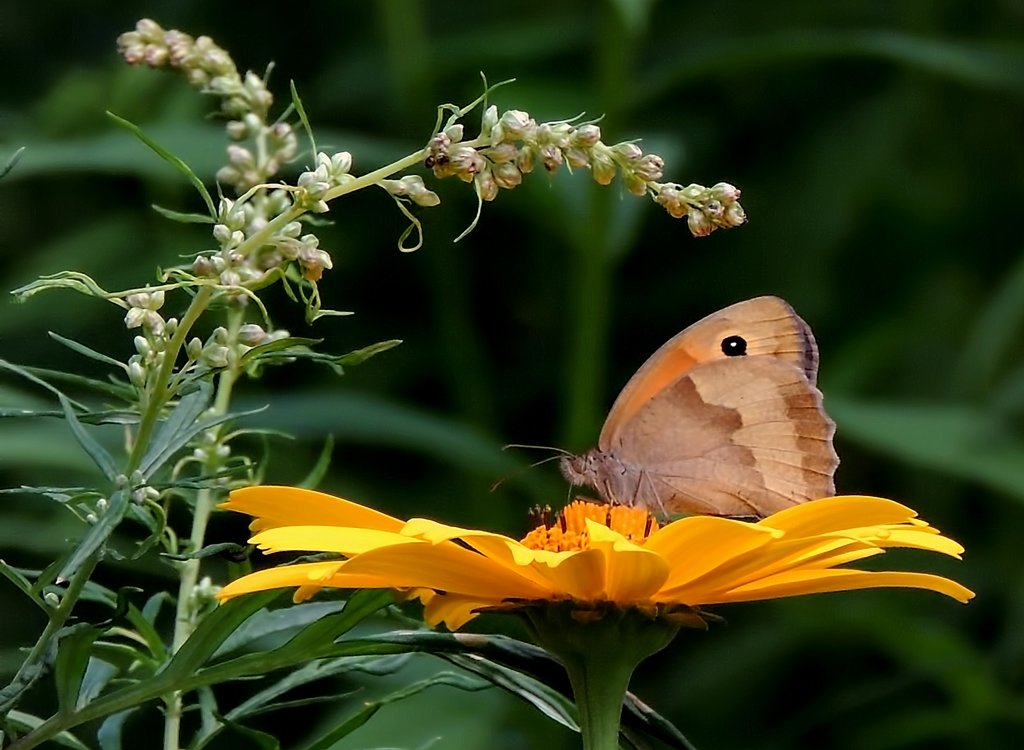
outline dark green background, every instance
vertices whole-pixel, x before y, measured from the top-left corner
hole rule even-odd
[[[338,379],[308,364],[271,372],[242,391],[239,406],[271,405],[257,422],[297,436],[274,444],[267,480],[294,483],[307,472],[328,433],[338,440],[324,488],[393,512],[522,533],[532,503],[562,504],[567,490],[551,465],[490,484],[545,453],[499,451],[504,443],[526,442],[579,450],[592,444],[616,391],[651,351],[690,322],[731,302],[769,292],[788,299],[818,334],[825,404],[838,422],[839,492],[885,495],[906,502],[969,549],[964,563],[893,553],[884,562],[952,575],[979,593],[969,607],[921,591],[877,591],[716,608],[731,626],[683,636],[641,668],[633,689],[704,748],[1015,748],[1024,729],[1024,440],[1020,431],[1024,404],[1024,262],[1019,223],[1024,158],[1024,2],[695,2],[430,3],[397,1],[372,3],[43,3],[0,9],[0,161],[23,144],[25,157],[0,185],[0,287],[9,289],[67,267],[89,272],[108,289],[152,279],[153,269],[213,245],[203,227],[172,224],[148,209],[153,202],[183,211],[202,205],[179,176],[103,115],[106,108],[138,123],[209,181],[223,159],[223,133],[212,104],[174,76],[125,66],[117,58],[114,38],[141,16],[218,40],[245,70],[277,62],[270,81],[281,105],[294,78],[322,145],[352,151],[360,173],[412,152],[426,142],[439,102],[470,102],[488,80],[519,79],[494,97],[500,107],[525,109],[539,120],[602,114],[606,142],[635,138],[667,160],[666,178],[684,183],[730,181],[742,189],[749,225],[699,240],[652,203],[594,185],[587,174],[531,175],[524,186],[486,206],[476,231],[453,246],[475,209],[470,188],[454,181],[435,184],[443,206],[421,211],[427,243],[412,256],[395,249],[404,221],[384,194],[371,190],[334,204],[320,239],[336,264],[322,285],[326,306],[357,313],[308,328],[282,295],[270,295],[277,321],[297,335],[323,336],[327,350],[342,352],[390,337],[406,343]],[[578,739],[496,691],[469,695],[439,689],[384,711],[343,747],[395,746],[479,748],[576,747]],[[100,373],[90,361],[77,362],[45,333],[52,329],[124,360],[132,350],[117,307],[56,292],[0,308],[0,358]],[[0,484],[54,484],[81,477],[88,463],[58,422],[0,425]],[[57,508],[5,498],[0,537],[3,558],[26,565],[45,565],[79,529]],[[8,673],[39,626],[11,591],[0,588],[0,669]],[[263,725],[293,745],[334,714],[310,709]],[[169,571],[154,559],[133,571],[108,566],[104,583],[165,587]],[[0,381],[2,404],[26,403],[30,392],[10,379]],[[243,538],[240,519],[217,519],[214,541]]]

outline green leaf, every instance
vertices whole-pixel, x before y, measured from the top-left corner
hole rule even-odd
[[[22,377],[44,388],[58,397],[65,397],[62,392],[44,380],[36,376],[37,368],[27,368],[12,364],[0,358],[0,369],[5,369]],[[85,410],[85,406],[79,402],[72,402],[77,407]],[[45,374],[49,374],[53,371],[41,371]]]
[[[103,721],[97,731],[97,740],[101,750],[122,750],[122,736],[125,723],[130,716],[137,711],[139,707],[135,707],[112,714]]]
[[[317,461],[306,476],[298,484],[299,487],[313,489],[319,485],[326,473],[330,465],[334,446],[334,440],[332,435],[328,435]]]
[[[209,215],[196,213],[185,213],[172,210],[155,204],[151,204],[151,208],[166,218],[181,223],[188,223],[211,224],[215,223],[214,219]]]
[[[436,686],[445,686],[467,691],[477,691],[491,687],[486,681],[472,678],[464,674],[447,671],[442,671],[430,677],[414,682],[379,699],[366,704],[324,735],[306,747],[306,750],[328,750],[340,740],[365,724],[384,706],[401,701]]]
[[[332,358],[337,364],[344,366],[353,366],[361,364],[370,358],[376,355],[394,348],[403,343],[402,340],[394,339],[379,342],[348,353],[344,355],[337,356]]]
[[[8,160],[4,167],[0,169],[0,179],[1,179],[11,172],[21,158],[27,147],[22,146],[15,151]]]
[[[138,423],[140,417],[137,413],[121,410],[110,409],[76,413],[78,420],[83,423],[96,425],[107,424],[130,425]],[[31,419],[45,417],[64,417],[64,410],[50,409],[36,409],[0,408],[0,419],[11,418],[27,418]]]
[[[128,491],[124,489],[119,489],[110,496],[107,509],[98,519],[97,523],[91,526],[89,530],[75,548],[63,566],[58,576],[58,580],[67,580],[71,578],[85,560],[100,549],[120,523],[126,513],[130,500]]]
[[[102,628],[82,623],[69,627],[65,635],[59,638],[55,668],[55,680],[60,714],[67,714],[78,707],[80,690],[90,659],[92,645],[103,632]]]
[[[11,710],[6,717],[6,721],[21,731],[33,730],[42,724],[43,720],[36,716],[19,710]],[[89,747],[67,731],[58,733],[52,737],[53,742],[58,745],[76,750],[89,750]]]
[[[317,149],[314,135],[309,120],[298,92],[294,80],[289,80],[289,86],[292,102],[305,131],[310,142],[312,158],[315,164],[317,153]]]
[[[18,368],[25,374],[35,376],[42,376],[50,380],[83,387],[87,389],[114,396],[125,401],[131,401],[134,396],[134,391],[130,385],[114,382],[97,380],[71,373],[36,367]],[[36,382],[56,393],[55,388],[39,378],[34,377],[32,382]],[[72,403],[77,407],[84,410],[85,406],[72,399]],[[0,367],[4,367],[5,363],[0,359]]]
[[[153,621],[134,605],[129,604],[126,616],[136,632],[142,637],[153,659],[159,662],[165,661],[168,656],[167,649],[162,638],[153,625]],[[169,596],[166,591],[160,593],[164,596],[150,597],[150,603],[154,598],[158,602]]]
[[[106,355],[96,351],[80,343],[62,336],[50,330],[48,333],[50,337],[72,350],[87,357],[122,370],[126,370],[126,365]]]
[[[1019,499],[1024,499],[1024,444],[1003,433],[998,422],[978,408],[958,405],[868,402],[847,396],[830,395],[826,404],[839,425],[839,435],[878,450],[894,458],[938,472],[980,482]]]
[[[211,557],[229,556],[234,558],[245,559],[249,546],[231,542],[224,542],[207,545],[195,552],[174,554],[170,553],[161,553],[161,556],[168,559],[182,561],[192,559],[203,559]]]
[[[280,643],[298,631],[321,618],[341,612],[347,604],[343,601],[308,602],[272,610],[267,609],[257,612],[247,620],[227,639],[222,643],[212,658],[218,660],[229,654],[246,650],[258,642],[272,639]]]
[[[58,395],[67,422],[73,435],[81,446],[108,480],[114,482],[120,473],[112,457],[86,430],[75,414],[74,408],[63,394]]]
[[[50,610],[40,597],[36,595],[31,581],[17,569],[11,566],[3,560],[0,560],[0,574],[9,581],[38,607],[49,616]]]
[[[203,183],[188,165],[149,137],[136,125],[110,112],[106,113],[113,121],[131,132],[161,158],[186,177],[202,198],[207,207],[211,217],[216,217],[217,213],[213,202]]]
[[[549,718],[575,732],[579,732],[576,707],[572,700],[557,690],[523,673],[488,660],[457,654],[447,654],[442,657],[461,668],[481,676],[490,683],[501,688],[524,701]]]

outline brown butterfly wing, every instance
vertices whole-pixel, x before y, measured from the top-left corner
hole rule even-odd
[[[608,459],[600,477],[611,501],[642,504],[654,510],[722,515],[765,515],[808,500],[834,494],[833,474],[839,460],[831,444],[835,426],[822,409],[821,395],[799,367],[769,354],[718,359],[697,365],[646,401],[600,450]]]
[[[746,353],[748,357],[767,355],[789,363],[800,369],[812,385],[817,381],[818,351],[810,328],[784,300],[769,295],[736,303],[710,315],[686,328],[659,348],[630,379],[617,398],[602,429],[598,445],[604,449],[649,400],[695,366],[711,361],[728,359],[720,343],[729,336],[742,336],[747,344]]]

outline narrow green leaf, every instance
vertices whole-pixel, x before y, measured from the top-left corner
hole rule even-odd
[[[134,397],[134,390],[127,384],[115,382],[98,380],[74,374],[45,368],[31,367],[24,367],[24,371],[32,374],[41,376],[56,382],[61,382],[82,387],[102,393],[114,396],[125,401],[131,401]],[[78,408],[85,409],[79,402],[71,400]]]
[[[130,716],[137,711],[139,707],[134,707],[108,716],[101,724],[97,732],[97,740],[101,750],[122,750],[122,736],[125,723]]]
[[[87,357],[122,370],[126,370],[126,365],[81,343],[62,336],[50,330],[47,335],[72,350]]]
[[[196,213],[184,213],[165,208],[157,204],[151,204],[151,208],[166,218],[181,223],[192,223],[211,224],[215,223],[213,218],[209,215]]]
[[[9,565],[6,561],[0,559],[0,574],[9,581],[38,607],[49,616],[50,611],[41,598],[33,591],[33,587],[31,581],[18,570]]]
[[[306,476],[298,484],[299,487],[312,489],[318,486],[329,468],[331,462],[334,445],[333,435],[328,435],[324,442],[324,444],[317,461]]]
[[[299,96],[294,80],[290,80],[289,85],[292,102],[310,142],[311,148],[312,158],[315,164],[317,153],[317,149],[314,135],[301,99]]]
[[[576,708],[572,700],[557,690],[525,674],[485,659],[457,654],[447,654],[442,657],[461,668],[485,678],[489,682],[501,688],[524,701],[549,718],[575,732],[579,732],[579,727]]]
[[[1024,499],[1024,443],[1002,429],[998,421],[981,409],[962,405],[869,402],[847,396],[829,395],[828,409],[836,419],[845,438],[854,440],[900,460],[946,474],[982,482],[1017,499]]]
[[[61,569],[57,579],[63,580],[69,580],[85,560],[102,547],[126,514],[130,498],[127,490],[119,489],[113,493],[109,499],[108,507],[75,548]]]
[[[127,611],[126,616],[136,632],[143,638],[152,657],[158,661],[165,661],[168,656],[167,649],[162,638],[149,618],[135,606],[130,604]]]
[[[357,729],[365,725],[384,705],[375,702],[366,705],[361,709],[350,715],[324,735],[305,747],[304,750],[329,750],[336,745],[339,740],[347,736]]]
[[[67,422],[73,435],[81,446],[108,480],[115,481],[119,473],[118,469],[112,457],[86,430],[75,414],[74,408],[63,394],[58,395]]]
[[[21,731],[30,731],[41,725],[44,721],[37,716],[18,710],[11,710],[6,717],[6,721]],[[90,750],[88,746],[79,740],[68,731],[58,733],[52,737],[53,742],[57,745],[75,750]]]
[[[211,217],[215,217],[217,213],[215,206],[204,184],[186,163],[150,138],[136,125],[108,111],[107,114],[113,121],[131,132],[161,158],[185,176],[200,195],[207,207]]]
[[[98,410],[100,411],[77,412],[78,420],[83,423],[96,425],[105,424],[113,424],[124,425],[137,424],[139,420],[138,414],[121,410]],[[40,409],[0,408],[0,419],[9,418],[26,418],[31,419],[47,417],[64,417],[64,410],[52,409]]]
[[[16,165],[21,158],[27,147],[21,146],[10,157],[5,165],[0,171],[0,179],[6,176]]]
[[[238,734],[262,750],[279,750],[280,744],[278,740],[272,735],[262,731],[256,730],[234,722],[225,721],[225,728]]]
[[[337,363],[344,366],[353,366],[361,364],[370,358],[376,355],[394,348],[403,343],[402,340],[394,339],[379,342],[370,345],[334,358]]]
[[[114,664],[108,661],[98,658],[95,651],[96,646],[94,642],[91,652],[91,656],[79,690],[77,706],[84,706],[95,700],[110,683],[120,673],[120,669]]]
[[[280,643],[290,637],[303,628],[327,616],[336,614],[342,611],[347,604],[343,601],[316,601],[271,610],[267,609],[255,613],[240,626],[219,647],[213,656],[213,660],[219,660],[230,654],[249,649],[258,642],[273,639]]]
[[[174,554],[168,553],[161,553],[161,556],[173,560],[182,561],[192,559],[203,559],[211,557],[228,556],[236,558],[244,559],[249,548],[245,545],[229,542],[208,545],[194,552]]]
[[[82,623],[70,627],[65,635],[59,639],[55,668],[55,680],[60,714],[68,714],[78,707],[80,690],[90,658],[92,645],[103,632],[102,628]]]
[[[0,359],[0,369],[5,369],[26,379],[44,388],[53,394],[59,397],[64,397],[64,394],[58,389],[39,377],[34,373],[39,372],[38,368],[28,368],[19,366],[2,359]],[[85,410],[86,406],[76,401],[71,402],[79,408]],[[52,371],[41,371],[45,374],[50,374]]]

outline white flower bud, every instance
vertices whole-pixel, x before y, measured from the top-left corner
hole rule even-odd
[[[139,361],[131,361],[128,366],[127,374],[130,382],[138,388],[143,388],[146,384],[146,371]]]

